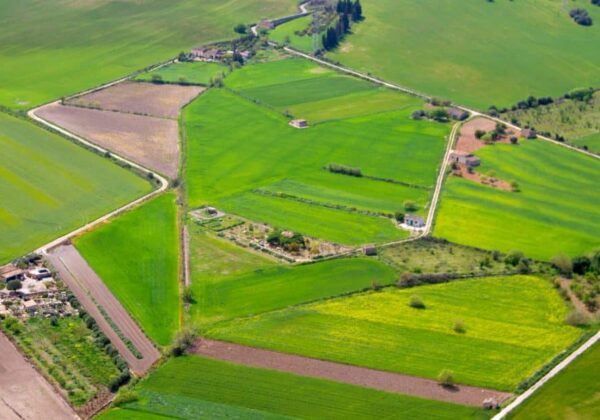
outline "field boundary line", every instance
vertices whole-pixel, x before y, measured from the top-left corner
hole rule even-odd
[[[387,82],[375,77],[349,68],[341,65],[335,64],[287,46],[282,49],[289,53],[312,61],[322,65],[359,78],[399,91],[430,101],[432,97],[428,95],[409,88],[391,82]],[[522,128],[500,118],[491,116],[487,114],[459,104],[452,103],[453,106],[468,112],[474,117],[479,116],[487,118],[499,123],[505,124],[507,126],[521,131]],[[588,156],[600,160],[600,155],[595,154],[565,143],[557,141],[548,137],[542,135],[538,135],[539,140],[540,139]],[[270,45],[280,45],[278,44],[270,41]]]
[[[161,175],[143,166],[93,143],[65,129],[42,118],[37,115],[35,112],[44,106],[31,109],[27,114],[31,119],[63,135],[68,137],[85,146],[103,154],[108,153],[117,160],[125,164],[135,168],[146,174],[154,176],[160,182],[160,186],[149,193],[102,216],[40,247],[33,252],[47,254],[48,250],[90,229],[95,227],[108,220],[143,203],[167,190],[169,185],[167,180]],[[49,105],[60,103],[56,101]]]
[[[600,340],[600,331],[599,331],[560,363],[522,394],[518,396],[515,400],[503,409],[491,419],[494,420],[502,420],[530,397],[539,389],[554,377],[568,366],[582,354]]]

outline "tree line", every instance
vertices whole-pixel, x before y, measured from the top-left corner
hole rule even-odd
[[[345,35],[350,32],[351,22],[357,22],[363,19],[362,8],[359,0],[354,1],[350,0],[338,0],[336,7],[336,12],[338,16],[335,27],[329,27],[322,37],[323,48],[328,51],[336,48]]]

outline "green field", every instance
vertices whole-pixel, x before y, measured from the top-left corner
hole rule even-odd
[[[179,249],[175,195],[168,192],[77,239],[75,245],[90,265],[144,330],[150,338],[160,345],[168,345],[179,327],[180,310],[179,289]]]
[[[262,18],[286,15],[296,10],[296,2],[291,0],[232,0],[225,4],[219,0],[204,0],[200,2],[193,0],[154,0],[132,1],[96,0],[92,1],[70,0],[3,0],[0,5],[0,61],[4,66],[0,76],[0,104],[14,108],[27,108],[98,85],[175,56],[181,51],[209,42],[234,38],[233,27],[239,23],[250,23]]]
[[[600,373],[600,343],[596,345],[585,352],[563,371],[540,389],[521,405],[509,418],[529,420],[540,419],[561,419],[580,420],[600,418],[600,407],[598,400],[600,393],[600,384],[598,380]]]
[[[307,29],[312,22],[312,16],[306,16],[291,21],[285,24],[278,26],[273,30],[268,33],[269,40],[281,44],[287,44],[294,48],[311,53],[313,52],[313,37],[311,33],[299,35],[298,33],[301,33]],[[321,36],[318,40],[317,48],[322,48]]]
[[[0,148],[2,155],[0,166],[0,265],[29,252],[58,237],[69,232],[150,191],[150,184],[128,171],[62,138],[25,121],[0,113]]]
[[[370,287],[375,282],[381,285],[393,283],[396,275],[390,268],[376,261],[359,258],[335,260],[300,266],[281,265],[256,253],[246,250],[227,241],[210,235],[197,226],[190,226],[191,250],[192,288],[195,302],[190,306],[190,312],[193,322],[200,324],[207,324],[244,316],[248,316],[358,290]]]
[[[567,142],[582,147],[586,147],[593,152],[600,153],[600,92],[596,92],[591,100],[587,102],[564,99],[559,103],[527,109],[520,109],[503,114],[503,118],[508,121],[516,118],[519,125],[534,127],[540,132],[549,132],[553,137],[558,134],[564,137]]]
[[[482,160],[482,165],[478,170],[484,173],[493,170],[500,179],[518,182],[521,192],[516,193],[495,189],[460,178],[450,177],[447,181],[441,200],[441,204],[435,226],[434,235],[457,243],[506,252],[515,249],[521,250],[529,257],[548,261],[554,256],[562,253],[573,256],[584,254],[600,246],[600,215],[597,210],[600,203],[600,190],[596,187],[600,181],[600,164],[598,160],[543,141],[523,141],[519,146],[500,144],[480,149],[476,153]]]
[[[247,66],[233,74],[226,81],[226,85],[244,96],[282,112],[286,112],[293,117],[306,119],[311,123],[355,117],[395,110],[414,110],[423,106],[422,100],[383,88],[360,79],[339,73],[327,68],[317,66],[308,60],[293,58]],[[431,128],[433,134],[436,128]]]
[[[287,418],[322,419],[370,419],[393,418],[420,419],[448,419],[487,418],[486,414],[480,409],[389,393],[318,379],[236,365],[195,356],[188,356],[170,360],[137,386],[139,400],[126,404],[122,408],[110,410],[98,418],[103,419],[153,419],[157,415],[186,419],[210,418],[215,419],[237,418],[250,419],[280,419]]]
[[[83,320],[78,317],[59,318],[53,326],[50,319],[33,318],[23,323],[15,319],[0,321],[0,328],[17,343],[20,349],[28,358],[32,360],[36,367],[58,387],[65,398],[76,407],[82,406],[101,392],[105,391],[109,385],[120,373],[114,362],[108,354],[95,343],[91,330],[87,328]]]
[[[435,378],[444,369],[453,370],[456,382],[509,391],[564,349],[580,335],[580,330],[563,324],[568,309],[558,294],[546,280],[529,276],[511,277],[494,277],[426,286],[410,289],[389,289],[291,308],[250,318],[217,325],[207,330],[207,335],[219,339],[339,362],[431,378]],[[412,295],[418,295],[426,306],[425,310],[408,306]],[[456,332],[453,327],[457,321],[463,322],[464,332]]]
[[[503,273],[507,269],[503,261],[496,261],[489,252],[451,243],[426,239],[422,239],[383,248],[379,252],[380,258],[400,273],[427,274],[447,273],[452,274],[472,274]]]
[[[404,201],[414,201],[418,206],[417,213],[425,215],[448,131],[448,125],[409,119],[410,113],[422,103],[413,98],[381,89],[362,81],[343,76],[305,61],[289,59],[247,66],[231,74],[225,82],[235,93],[223,88],[209,91],[186,108],[184,118],[187,134],[187,163],[185,174],[191,208],[210,204],[236,214],[315,237],[339,243],[354,244],[389,241],[407,236],[406,232],[397,229],[389,218],[364,214],[369,212],[389,215],[403,208]],[[290,127],[281,112],[308,109],[319,123],[303,130]],[[365,177],[353,177],[329,172],[324,168],[329,162],[360,168]],[[223,131],[222,121],[228,121],[229,130]],[[381,179],[391,179],[396,182],[386,182]]]
[[[592,6],[588,0],[565,1],[559,0],[498,1],[490,2],[475,0],[422,0],[416,3],[412,0],[363,0],[362,5],[365,21],[357,25],[335,53],[328,54],[329,58],[357,70],[364,71],[432,95],[442,96],[469,106],[485,109],[490,105],[509,106],[528,96],[557,96],[577,87],[598,86],[600,82],[600,49],[596,47],[600,41],[600,8]],[[585,27],[574,24],[567,11],[576,7],[584,7],[594,19],[594,26]]]
[[[211,80],[217,76],[221,76],[229,71],[227,67],[219,63],[205,62],[180,62],[163,67],[157,70],[139,75],[134,79],[141,81],[152,81],[154,76],[159,76],[163,82],[168,83],[197,84],[206,86],[210,84]]]

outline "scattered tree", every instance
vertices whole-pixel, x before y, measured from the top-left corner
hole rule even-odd
[[[424,309],[427,307],[426,306],[422,300],[416,295],[412,295],[410,298],[409,302],[409,306],[416,309]]]
[[[242,34],[246,34],[247,30],[247,26],[242,23],[238,23],[234,28],[234,31],[239,34],[244,35]]]
[[[14,291],[22,288],[22,282],[19,280],[12,280],[8,282],[6,286],[7,290]]]
[[[569,277],[572,275],[573,269],[573,265],[571,260],[567,255],[561,254],[552,258],[551,262],[554,268],[558,270],[560,274]]]
[[[455,386],[455,382],[453,372],[449,370],[445,369],[443,370],[442,370],[438,376],[438,383],[443,386],[446,387],[451,388]]]

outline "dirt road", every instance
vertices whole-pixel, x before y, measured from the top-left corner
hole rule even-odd
[[[275,370],[347,383],[394,393],[398,393],[470,406],[480,406],[485,398],[494,397],[499,402],[504,401],[513,395],[498,391],[461,385],[453,389],[448,389],[438,385],[436,381],[422,378],[337,363],[260,349],[229,343],[205,339],[200,339],[193,350],[195,354],[249,366]]]
[[[66,402],[58,395],[52,387],[28,362],[13,345],[4,334],[0,332],[0,420],[41,420],[50,419],[63,420],[79,418]]]
[[[122,356],[136,375],[140,376],[147,372],[152,365],[160,358],[160,353],[121,304],[73,246],[69,245],[62,245],[49,251],[48,258],[63,280],[72,291],[88,313],[95,319],[99,326]],[[110,318],[118,327],[125,337],[129,339],[143,356],[142,360],[135,357],[104,317],[98,306],[103,308]]]

